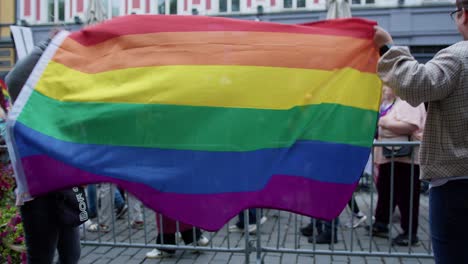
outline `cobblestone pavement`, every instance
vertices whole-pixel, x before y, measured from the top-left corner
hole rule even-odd
[[[186,264],[190,263],[229,264],[246,263],[245,253],[213,252],[207,252],[195,253],[191,250],[178,250],[173,257],[161,259],[145,259],[145,253],[151,250],[155,241],[156,234],[154,213],[149,210],[145,210],[145,227],[142,231],[128,228],[129,219],[116,220],[115,231],[99,236],[95,233],[83,232],[83,245],[80,263],[87,263],[100,264],[107,263],[118,264],[155,263]],[[310,250],[314,248],[313,244],[307,242],[307,237],[301,236],[298,229],[310,222],[309,218],[295,214],[276,210],[264,210],[264,214],[268,217],[268,221],[261,226],[259,234],[248,236],[251,245],[255,246],[258,237],[263,247],[294,249],[301,250]],[[339,243],[332,245],[315,245],[315,250],[356,251],[376,251],[388,253],[408,253],[410,249],[406,247],[392,246],[388,239],[369,236],[363,225],[353,230],[349,229],[344,226],[350,219],[350,212],[347,208],[340,216],[340,224],[338,230]],[[321,255],[262,252],[259,263],[272,264],[282,263],[286,264],[293,263],[367,263],[371,264],[384,263],[388,264],[399,263],[416,263],[433,264],[433,260],[429,258],[412,258],[355,256],[345,255],[337,256]],[[209,248],[223,247],[245,249],[245,236],[241,233],[228,233],[227,225],[217,232],[203,232],[211,241]],[[418,237],[421,242],[419,246],[411,248],[412,252],[426,254],[430,253],[430,245],[428,221],[428,196],[421,195]],[[365,192],[357,192],[356,199],[362,211],[370,217],[371,194]],[[391,237],[396,236],[401,230],[399,226],[399,215],[397,212],[393,218]],[[256,263],[256,252],[251,252],[249,263]],[[114,245],[89,245],[90,242],[109,243]],[[374,195],[372,203],[375,209],[376,200]],[[115,246],[119,243],[126,243],[126,246]],[[229,224],[233,224],[236,219],[232,219]]]

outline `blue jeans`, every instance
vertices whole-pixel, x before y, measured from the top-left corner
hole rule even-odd
[[[64,264],[73,264],[79,262],[81,250],[80,244],[79,227],[67,227],[59,224],[56,216],[58,211],[56,193],[50,193],[45,195],[33,198],[34,200],[27,202],[20,206],[20,211],[23,222],[25,237],[25,242],[27,249],[27,261],[29,264],[44,263],[53,263],[54,255],[57,248],[59,258],[59,263]]]
[[[468,263],[468,255],[467,251],[468,247],[468,180],[453,180],[441,186],[431,188],[429,195],[429,214],[431,233],[432,245],[435,257],[436,264]]]
[[[97,212],[96,207],[96,185],[92,184],[91,184],[87,186],[88,203],[90,216],[91,215],[96,215]],[[124,206],[125,201],[124,201],[122,196],[117,188],[115,188],[114,204],[116,208],[120,208]]]

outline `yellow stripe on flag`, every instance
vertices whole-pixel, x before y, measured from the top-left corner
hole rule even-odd
[[[288,109],[295,106],[325,103],[333,103],[377,111],[380,91],[380,81],[376,74],[365,73],[349,68],[333,71],[272,67],[238,66],[167,66],[136,68],[131,68],[94,74],[88,74],[68,68],[55,62],[51,62],[36,86],[37,91],[47,96],[60,101],[83,102],[111,102],[149,104],[164,104],[221,107],[273,109]]]

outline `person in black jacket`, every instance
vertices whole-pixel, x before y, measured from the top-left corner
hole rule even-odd
[[[30,264],[49,264],[53,262],[55,251],[57,248],[60,264],[74,264],[79,262],[81,250],[79,232],[79,227],[71,227],[60,224],[57,216],[58,212],[57,193],[53,192],[30,199],[22,199],[22,195],[18,195],[16,204],[20,205],[20,209],[25,235],[25,239],[27,250],[27,262]],[[15,101],[29,76],[50,42],[50,39],[37,45],[30,54],[18,61],[15,66],[6,77],[6,83],[13,102]]]

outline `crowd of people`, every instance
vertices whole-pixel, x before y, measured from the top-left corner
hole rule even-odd
[[[468,41],[461,41],[437,53],[434,58],[425,64],[418,63],[406,47],[394,46],[391,35],[380,27],[375,27],[374,44],[381,54],[377,72],[384,84],[383,98],[378,125],[377,139],[388,141],[406,141],[421,140],[421,150],[403,147],[379,148],[374,151],[377,175],[376,182],[378,197],[375,220],[367,229],[375,235],[388,236],[390,212],[398,207],[401,214],[401,228],[404,232],[392,239],[395,245],[418,245],[419,188],[421,179],[430,182],[430,224],[432,244],[436,263],[468,263],[468,238],[468,123]],[[51,263],[57,248],[61,263],[78,263],[80,256],[79,227],[60,225],[55,216],[57,193],[50,193],[39,197],[17,196],[17,204],[20,208],[25,233],[28,263]],[[117,218],[128,212],[132,228],[139,229],[144,225],[141,203],[128,193],[124,203],[121,191],[109,184],[99,184],[88,187],[91,215],[100,215],[100,221],[88,225],[87,230],[93,232],[109,232],[114,212]],[[14,101],[48,43],[47,41],[38,45],[26,58],[19,60],[13,69],[6,77],[6,82]],[[338,218],[328,222],[311,219],[311,223],[300,230],[302,234],[309,237],[309,242],[326,243],[338,242],[336,228],[339,222]],[[451,15],[464,40],[468,40],[468,0],[456,0],[456,9]],[[159,231],[157,242],[176,243],[176,222],[164,216],[156,217]],[[208,244],[208,239],[202,235],[202,231],[189,225],[179,224],[178,229],[184,242],[204,246]],[[241,220],[229,228],[230,232],[241,231],[253,232],[255,228],[253,222],[256,216],[249,212],[249,224],[246,228]],[[359,209],[354,200],[349,201],[357,221],[350,226],[355,227],[366,220],[365,216]],[[164,257],[173,254],[174,250],[156,249],[148,252],[147,257]],[[158,220],[164,218],[164,230]]]

